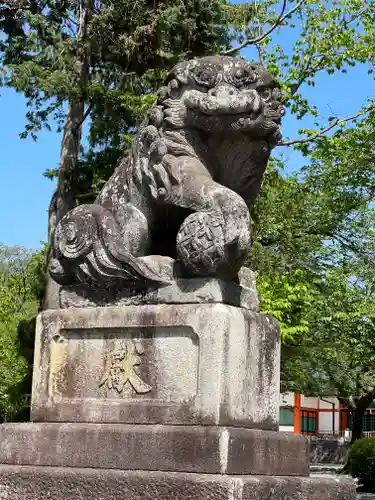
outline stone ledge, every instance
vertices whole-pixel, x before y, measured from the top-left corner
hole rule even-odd
[[[24,423],[26,424],[0,424],[0,463],[14,465],[51,466],[132,470],[132,469],[206,473],[270,475],[288,476],[309,474],[308,453],[308,442],[303,436],[278,432],[228,427],[215,427],[143,425]]]
[[[337,480],[333,479],[314,478],[255,476],[232,476],[134,471],[125,471],[94,469],[83,469],[40,467],[0,466],[0,497],[9,500],[42,500],[48,497],[48,500],[135,500],[264,500],[355,500],[355,486],[353,481],[346,479]]]
[[[179,278],[167,285],[148,289],[142,292],[137,292],[120,287],[113,289],[97,288],[92,285],[85,285],[65,286],[60,289],[59,301],[61,309],[73,308],[140,305],[163,304],[207,304],[220,303],[243,308],[256,312],[260,310],[259,296],[256,289],[255,274],[247,268],[242,268],[239,273],[239,284],[228,282],[215,278],[195,278],[185,279]]]

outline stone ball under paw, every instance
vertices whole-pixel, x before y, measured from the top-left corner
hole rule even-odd
[[[224,224],[224,220],[220,214],[205,212],[197,212],[188,216],[182,224],[177,235],[177,257],[182,263],[189,275],[207,276],[214,275],[219,267],[225,259]]]

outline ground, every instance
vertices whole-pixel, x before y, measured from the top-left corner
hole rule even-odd
[[[375,500],[375,494],[369,493],[357,493],[357,500]],[[336,474],[332,473],[320,473],[316,472],[311,474],[315,477],[329,477],[336,478],[337,476]]]

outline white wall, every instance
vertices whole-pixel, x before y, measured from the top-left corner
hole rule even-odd
[[[306,407],[316,409],[314,408],[318,408],[318,398],[316,397],[307,397],[303,395],[301,395],[301,407]]]
[[[320,412],[319,417],[319,427],[318,432],[321,433],[331,433],[333,429],[332,428],[332,412]]]
[[[334,403],[335,404],[335,408],[336,410],[339,409],[339,402],[337,398],[332,397],[326,397],[328,398],[323,398],[327,401],[320,400],[320,409],[327,409],[332,410],[332,404],[330,403]]]
[[[331,411],[329,412],[320,412],[319,415],[319,428],[318,432],[321,433],[332,433],[333,431],[332,413]],[[340,423],[339,412],[335,412],[335,432],[338,432],[340,430],[339,427]]]
[[[280,405],[283,406],[294,406],[294,393],[285,393],[280,395]]]
[[[288,432],[293,433],[294,431],[294,426],[279,426],[279,431],[282,432]]]
[[[331,403],[335,404],[334,408],[335,410],[335,423],[334,428],[335,432],[339,431],[340,420],[339,411],[339,402],[337,398],[333,397],[326,397],[325,401],[321,400],[319,402],[319,408],[322,409],[331,410],[328,412],[319,412],[319,432],[324,433],[333,433],[332,411],[333,407]]]

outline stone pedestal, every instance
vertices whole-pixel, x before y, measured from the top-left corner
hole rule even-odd
[[[47,311],[39,316],[37,327],[32,402],[32,423],[0,425],[0,497],[9,500],[74,499],[107,500],[191,499],[196,500],[269,500],[353,500],[355,496],[354,482],[309,478],[308,441],[302,436],[278,432],[280,342],[278,325],[272,318],[243,308],[214,303],[210,304],[186,304],[134,305],[119,307],[92,307]]]
[[[32,404],[32,421],[130,423],[143,424],[228,425],[275,430],[278,426],[279,388],[279,363],[280,351],[278,325],[273,318],[239,308],[218,304],[190,304],[186,305],[163,305],[91,308],[48,311],[40,315],[37,328]]]

